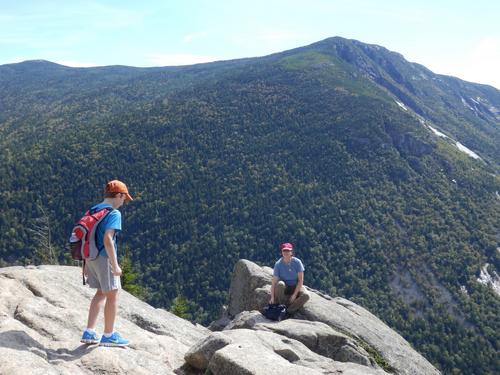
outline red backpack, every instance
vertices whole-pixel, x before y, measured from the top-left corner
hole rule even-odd
[[[83,284],[84,286],[86,284],[85,275],[85,260],[93,260],[97,258],[99,254],[99,250],[96,244],[96,231],[99,224],[114,208],[107,206],[97,210],[88,210],[82,218],[77,222],[73,228],[69,242],[70,242],[70,247],[71,255],[74,260],[83,260],[82,274]]]
[[[99,249],[97,248],[95,235],[98,225],[113,209],[109,206],[96,210],[88,210],[82,218],[73,227],[70,239],[70,249],[72,258],[76,260],[95,260],[99,254]]]

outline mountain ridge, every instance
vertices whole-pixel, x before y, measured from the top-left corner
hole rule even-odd
[[[434,126],[450,133],[456,138],[466,138],[461,142],[468,144],[470,148],[480,147],[489,144],[488,154],[492,157],[500,154],[498,146],[500,140],[496,130],[485,124],[484,120],[500,122],[500,91],[491,86],[467,82],[454,77],[436,74],[419,64],[406,61],[402,55],[377,45],[370,45],[354,40],[334,37],[302,47],[261,57],[230,60],[186,66],[140,68],[124,66],[111,66],[88,68],[71,68],[56,64],[58,69],[68,72],[82,71],[88,74],[96,74],[100,72],[127,73],[128,79],[133,81],[141,76],[182,73],[195,75],[195,79],[206,79],[199,74],[228,66],[245,66],[254,61],[270,62],[312,50],[335,56],[357,67],[374,83],[414,112],[424,121],[428,121]],[[450,106],[453,99],[455,108],[464,108],[454,116],[445,115],[444,121],[435,121],[446,113],[442,107]],[[429,79],[438,81],[439,90],[426,88],[419,80],[424,82]],[[480,126],[484,133],[479,141],[473,134],[479,131],[466,121],[476,120],[474,126]],[[446,91],[451,92],[453,97],[443,99]],[[413,67],[408,71],[400,72],[402,66]],[[42,63],[35,63],[35,66],[47,66],[47,61]],[[410,76],[410,79],[403,80],[402,76]],[[19,65],[10,63],[10,67]],[[426,98],[424,101],[415,98]],[[488,97],[482,99],[480,95]]]
[[[141,69],[181,68],[186,67],[190,67],[203,65],[220,64],[237,61],[245,61],[255,59],[259,59],[296,52],[308,48],[323,44],[334,43],[339,41],[350,42],[359,46],[371,48],[389,53],[402,59],[408,63],[416,66],[437,76],[444,77],[449,77],[465,83],[468,83],[481,86],[487,86],[499,91],[499,89],[490,84],[478,83],[473,81],[469,81],[447,74],[441,74],[433,72],[422,64],[417,62],[413,62],[406,59],[403,54],[389,49],[381,45],[372,43],[365,43],[355,39],[351,39],[338,36],[328,37],[322,40],[307,45],[273,53],[266,55],[222,60],[218,60],[210,62],[182,65],[174,65],[141,67],[130,65],[123,65],[121,64],[92,66],[84,67],[74,67],[61,64],[44,59],[36,59],[24,60],[19,62],[0,64],[0,67],[11,66],[22,64],[33,64],[37,63],[50,65],[53,64],[62,67],[74,69],[97,69],[109,67],[117,67]]]

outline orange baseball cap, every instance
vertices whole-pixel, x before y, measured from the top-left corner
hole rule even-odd
[[[292,251],[293,249],[293,245],[290,243],[282,243],[280,246],[280,250],[283,251]]]
[[[122,182],[118,180],[113,180],[109,182],[108,182],[105,187],[105,193],[121,193],[126,194],[125,202],[128,202],[133,200],[133,199],[129,193],[128,190],[127,186]]]

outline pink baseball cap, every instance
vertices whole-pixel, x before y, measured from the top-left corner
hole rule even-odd
[[[283,251],[292,251],[293,249],[293,245],[290,243],[282,243],[280,246],[280,250]]]

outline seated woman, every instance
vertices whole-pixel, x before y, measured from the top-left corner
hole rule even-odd
[[[270,303],[286,304],[288,312],[292,314],[301,308],[309,299],[309,295],[303,286],[304,276],[304,267],[300,259],[293,256],[293,247],[291,243],[284,243],[280,245],[282,257],[275,263],[274,267],[271,291],[271,296]]]

